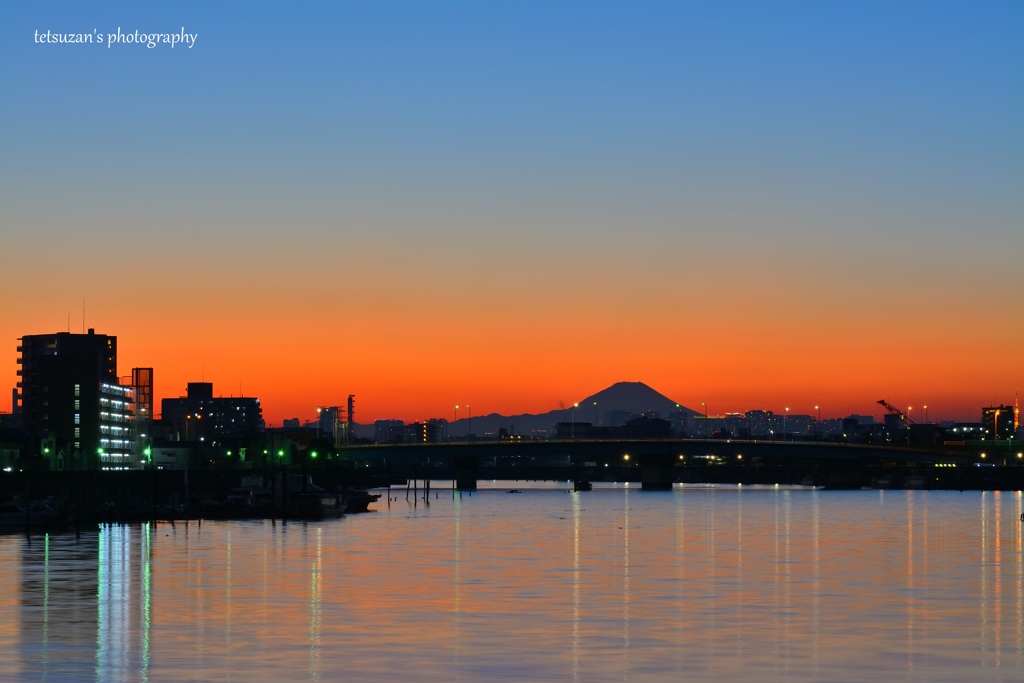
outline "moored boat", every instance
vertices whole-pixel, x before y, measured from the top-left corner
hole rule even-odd
[[[373,494],[364,490],[356,489],[346,489],[341,494],[346,502],[346,512],[353,513],[368,512],[370,504],[379,500],[382,494]]]

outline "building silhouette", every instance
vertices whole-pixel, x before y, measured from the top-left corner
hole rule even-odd
[[[19,339],[18,404],[24,428],[32,432],[48,432],[54,435],[54,449],[38,454],[47,458],[51,469],[60,470],[135,468],[138,464],[134,438],[134,393],[131,387],[119,383],[117,377],[117,337],[98,334],[90,328],[87,334],[62,333],[24,336]]]
[[[187,395],[183,397],[162,399],[161,424],[164,435],[174,441],[199,442],[213,442],[226,439],[244,439],[263,434],[264,428],[260,399],[251,397],[213,397],[213,383],[201,382],[190,382],[187,386]]]
[[[405,439],[404,429],[405,425],[404,420],[396,419],[377,419],[374,424],[374,441],[377,443],[402,443]]]

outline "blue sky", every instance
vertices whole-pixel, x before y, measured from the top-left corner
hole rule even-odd
[[[672,291],[704,298],[683,306],[708,320],[755,294],[791,300],[805,314],[830,310],[839,298],[878,306],[971,307],[1005,343],[1023,342],[1020,301],[1024,205],[1024,5],[1018,2],[378,2],[234,3],[220,2],[14,2],[0,7],[0,216],[5,228],[0,258],[5,337],[47,330],[22,328],[63,316],[87,297],[111,330],[131,311],[107,300],[101,282],[70,272],[83,255],[115,255],[127,277],[148,287],[153,305],[175,311],[183,287],[167,280],[190,271],[221,280],[224,302],[246,296],[240,283],[260,273],[263,306],[352,297],[364,302],[360,311],[402,306],[413,295],[446,301],[459,310],[531,313],[552,293],[580,303],[590,315]],[[34,30],[111,32],[197,32],[194,48],[34,44]],[[919,312],[880,320],[909,340],[931,319]],[[27,296],[13,293],[45,263],[49,276]],[[965,358],[982,352],[981,335],[957,346]],[[1015,360],[1003,391],[1021,380],[1022,361]],[[789,332],[772,328],[780,344]]]

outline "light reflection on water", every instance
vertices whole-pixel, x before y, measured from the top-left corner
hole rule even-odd
[[[601,680],[932,681],[1017,681],[1024,678],[1024,558],[1021,493],[779,490],[729,487],[652,492],[619,485],[581,494],[502,481],[472,495],[434,489],[428,504],[395,493],[377,503],[378,512],[319,523],[241,522],[108,526],[84,535],[0,536],[0,680],[182,681],[379,680]]]

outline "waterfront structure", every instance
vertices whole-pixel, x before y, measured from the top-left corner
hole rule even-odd
[[[252,397],[213,397],[213,383],[203,382],[190,382],[187,386],[187,395],[183,397],[162,399],[161,421],[164,434],[174,441],[199,442],[211,442],[226,439],[245,439],[260,435],[264,430],[260,399]]]
[[[32,432],[53,432],[55,445],[51,452],[38,454],[47,458],[51,469],[62,470],[98,469],[129,469],[139,466],[134,437],[134,392],[132,387],[119,383],[117,377],[117,337],[99,334],[90,328],[86,334],[61,333],[23,336],[19,340],[18,405],[24,428]]]

